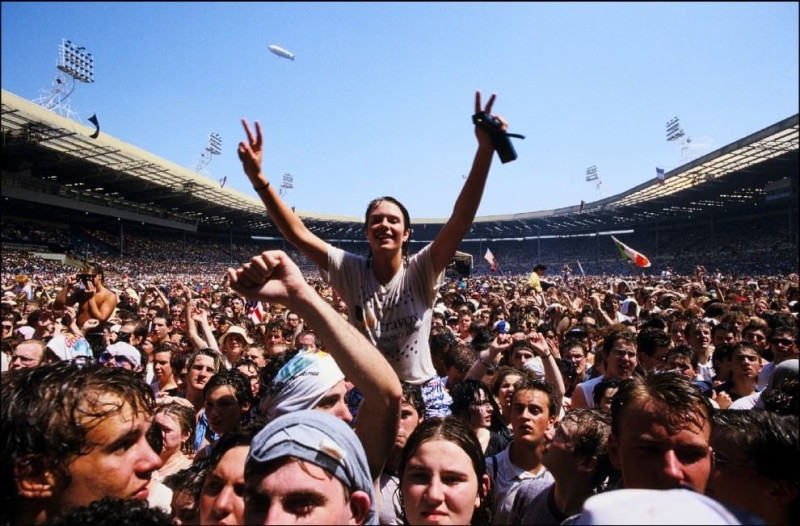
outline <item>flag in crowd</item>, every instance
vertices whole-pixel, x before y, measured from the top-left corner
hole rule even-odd
[[[582,276],[585,277],[585,273],[579,260],[576,260],[580,271],[581,271]]]
[[[621,242],[613,236],[611,236],[612,240],[614,241],[622,256],[626,260],[631,261],[637,265],[637,266],[642,268],[652,266],[648,258],[639,252],[629,247]]]
[[[490,265],[491,267],[491,271],[496,273],[497,269],[497,262],[495,257],[492,253],[488,247],[487,250],[484,256],[484,257]]]
[[[656,167],[656,171],[658,184],[664,184],[665,182],[665,169]]]
[[[249,300],[247,306],[247,312],[248,318],[256,324],[260,324],[265,314],[265,310],[261,301],[257,301]]]

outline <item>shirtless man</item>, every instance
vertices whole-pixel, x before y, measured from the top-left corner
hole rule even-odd
[[[102,268],[95,264],[89,266],[85,271],[74,276],[67,276],[64,285],[57,295],[54,302],[54,309],[59,310],[78,303],[77,324],[82,330],[88,320],[97,320],[97,324],[87,332],[86,337],[92,348],[93,354],[97,357],[105,348],[102,330],[98,328],[110,318],[118,302],[118,296],[103,285],[104,276]]]

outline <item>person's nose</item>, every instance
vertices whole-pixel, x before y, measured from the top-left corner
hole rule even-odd
[[[426,500],[431,503],[439,503],[444,500],[444,496],[443,485],[440,480],[438,476],[432,476],[423,496]]]
[[[684,478],[682,464],[678,458],[674,450],[670,449],[664,453],[663,465],[660,475],[665,486],[664,490],[670,488],[677,486]]]
[[[353,418],[348,407],[344,402],[340,402],[337,406],[335,411],[335,415],[349,425],[352,423]]]
[[[212,507],[215,518],[221,519],[232,513],[234,508],[235,496],[233,488],[230,486],[226,485],[219,493],[214,501],[213,508]]]
[[[145,446],[136,466],[138,472],[144,474],[149,478],[153,471],[159,468],[163,465],[163,461],[157,453],[152,448],[145,440]]]

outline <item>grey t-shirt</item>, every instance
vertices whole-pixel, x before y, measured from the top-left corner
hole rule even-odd
[[[347,305],[350,322],[362,332],[381,352],[397,373],[400,379],[415,384],[422,384],[437,375],[431,357],[429,342],[433,304],[444,273],[435,273],[430,250],[431,244],[409,258],[408,267],[402,267],[386,285],[381,285],[375,277],[367,258],[353,254],[332,246],[328,247],[328,273],[322,272],[323,277],[334,287]]]

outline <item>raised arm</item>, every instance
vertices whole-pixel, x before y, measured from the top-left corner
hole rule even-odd
[[[255,190],[264,204],[270,217],[287,241],[298,249],[323,270],[328,270],[327,245],[324,241],[308,230],[301,220],[294,212],[280,197],[278,193],[272,186],[262,171],[263,139],[260,123],[255,121],[256,135],[255,138],[246,120],[241,120],[247,135],[247,141],[239,142],[238,153],[244,170]]]
[[[475,131],[478,142],[478,146],[469,175],[456,201],[452,214],[432,244],[431,251],[434,268],[437,273],[443,270],[450,261],[458,248],[464,236],[471,226],[478,209],[482,196],[495,150],[490,135],[484,130],[476,126]],[[477,90],[475,101],[475,113],[482,112],[481,97],[481,92]],[[490,113],[497,95],[492,94],[483,111]],[[509,128],[502,117],[495,116],[502,121],[503,130]]]
[[[343,318],[306,282],[296,264],[282,251],[267,251],[255,257],[248,263],[237,269],[228,269],[232,288],[249,299],[282,303],[298,313],[314,328],[344,374],[365,396],[360,407],[356,431],[365,449],[373,477],[378,478],[393,445],[399,420],[400,403],[402,398],[402,387],[396,374],[384,357],[362,334]]]

